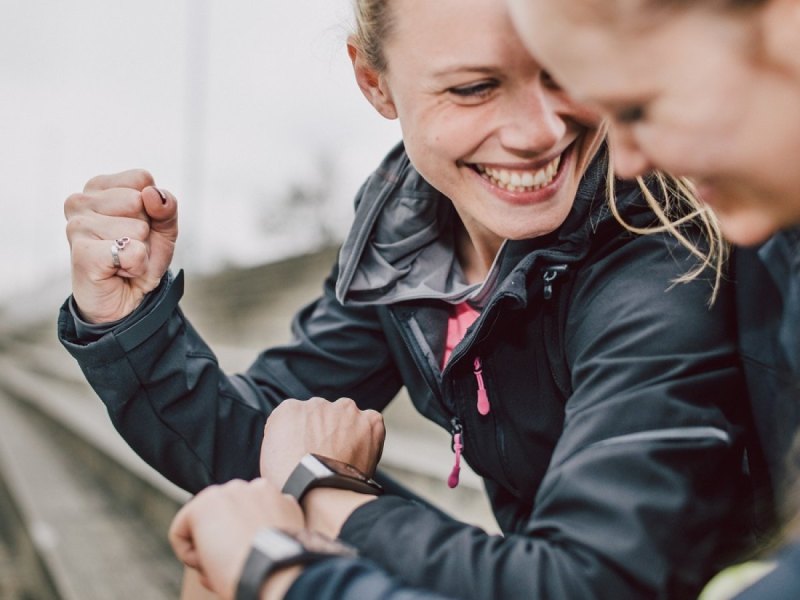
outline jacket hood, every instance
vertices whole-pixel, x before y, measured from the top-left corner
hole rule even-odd
[[[336,285],[336,295],[339,302],[351,304],[391,304],[407,300],[437,299],[452,303],[478,298],[496,281],[504,263],[513,256],[518,260],[537,248],[560,247],[569,252],[588,245],[587,240],[602,222],[613,219],[605,199],[605,179],[608,153],[604,147],[598,152],[580,183],[573,207],[561,227],[551,234],[527,240],[505,241],[485,282],[478,284],[467,283],[454,252],[454,220],[458,218],[450,200],[427,182],[412,166],[401,143],[394,148],[357,194],[354,224],[342,246],[339,256],[339,274]]]

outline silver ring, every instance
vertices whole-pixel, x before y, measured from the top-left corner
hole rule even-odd
[[[115,240],[110,249],[112,257],[113,265],[116,269],[121,267],[119,256],[119,251],[123,250],[131,241],[130,237],[125,236]]]

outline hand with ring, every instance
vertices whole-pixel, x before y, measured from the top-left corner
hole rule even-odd
[[[65,202],[64,209],[67,220],[67,235],[71,250],[73,296],[82,317],[90,323],[111,322],[127,316],[140,304],[146,294],[157,286],[171,262],[178,233],[176,200],[170,193],[155,187],[153,177],[145,171],[133,170],[116,174],[98,176],[89,181],[82,192],[71,195]]]

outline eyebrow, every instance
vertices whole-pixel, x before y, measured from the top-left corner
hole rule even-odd
[[[605,110],[616,111],[629,108],[633,105],[639,105],[644,106],[650,103],[658,94],[653,93],[633,93],[624,98],[619,96],[611,95],[586,97],[582,96],[573,97],[576,101],[594,105],[600,107]]]
[[[461,73],[469,73],[494,74],[498,71],[496,67],[481,65],[464,64],[462,65],[449,66],[434,72],[433,76],[437,77]]]

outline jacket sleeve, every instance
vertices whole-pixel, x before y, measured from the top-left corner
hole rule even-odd
[[[122,322],[96,340],[81,339],[76,332],[75,321],[66,302],[59,315],[59,339],[76,359],[87,379],[107,407],[112,423],[131,447],[154,468],[185,490],[196,492],[210,484],[237,478],[250,479],[258,474],[259,453],[265,420],[271,410],[285,398],[306,399],[314,395],[335,399],[343,395],[353,398],[361,408],[383,409],[401,386],[399,375],[391,362],[377,314],[370,308],[344,308],[334,297],[335,270],[325,283],[323,296],[297,313],[292,324],[293,341],[262,352],[246,373],[229,376],[222,372],[214,354],[177,306],[182,293],[182,276],[161,283],[169,289],[157,291],[161,299],[147,312]]]
[[[419,588],[414,588],[407,586],[372,563],[363,559],[334,559],[320,562],[307,567],[293,584],[283,600],[306,600],[310,598],[317,600],[447,600],[444,596]]]
[[[564,427],[532,507],[518,509],[528,515],[508,537],[492,535],[462,523],[452,522],[400,498],[382,497],[355,510],[342,529],[341,538],[406,582],[462,598],[694,598],[734,536],[740,504],[742,454],[737,413],[743,405],[743,386],[736,356],[731,295],[725,288],[712,309],[707,308],[711,285],[705,280],[666,287],[688,267],[674,258],[686,253],[658,236],[643,236],[618,246],[581,272],[575,282],[565,332],[567,361],[570,366],[573,392],[566,404]],[[495,503],[512,508],[519,501],[496,487]]]

